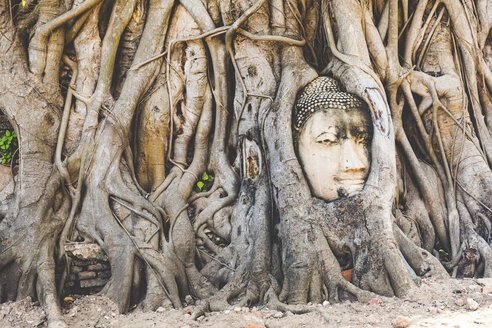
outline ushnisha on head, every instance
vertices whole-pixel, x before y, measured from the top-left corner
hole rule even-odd
[[[300,94],[295,104],[293,122],[296,135],[296,146],[304,172],[314,195],[328,201],[336,200],[362,190],[370,167],[370,142],[372,138],[372,124],[367,106],[362,100],[355,95],[342,91],[342,86],[337,80],[324,76],[316,79],[306,86]]]

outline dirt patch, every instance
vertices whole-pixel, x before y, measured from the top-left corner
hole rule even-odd
[[[0,327],[46,327],[46,315],[37,302],[32,302],[30,298],[27,298],[23,300],[15,302],[8,302],[0,305]]]
[[[466,279],[441,282],[424,280],[413,300],[404,300],[396,298],[382,298],[368,304],[347,301],[339,304],[321,304],[309,305],[314,312],[300,315],[275,311],[260,306],[249,308],[232,307],[228,311],[209,313],[194,321],[187,312],[191,307],[180,310],[168,310],[160,307],[156,312],[143,312],[137,308],[125,316],[118,314],[117,306],[106,298],[94,295],[78,297],[64,308],[65,321],[69,327],[130,327],[134,328],[155,327],[177,327],[186,328],[203,327],[248,328],[267,327],[271,328],[330,327],[414,327],[492,327],[492,279]],[[0,305],[0,327],[47,327],[44,311],[29,299],[16,302],[11,302]]]

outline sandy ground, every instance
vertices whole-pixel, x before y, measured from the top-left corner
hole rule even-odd
[[[143,313],[138,308],[125,315],[118,314],[116,305],[104,297],[94,295],[81,297],[74,297],[75,301],[64,308],[65,321],[69,327],[130,327],[134,328],[165,327],[192,328],[196,327],[255,328],[263,327],[274,328],[329,327],[341,328],[384,327],[449,327],[453,328],[478,327],[492,327],[492,278],[482,279],[449,280],[444,282],[428,281],[424,280],[412,300],[404,300],[396,298],[383,298],[374,300],[368,304],[346,301],[339,304],[320,304],[310,305],[311,313],[298,315],[287,312],[283,313],[262,307],[242,308],[232,306],[228,311],[209,313],[195,321],[190,317],[191,306],[181,310],[168,310],[160,307],[156,312]],[[46,318],[43,310],[29,299],[0,305],[0,327],[47,327]]]

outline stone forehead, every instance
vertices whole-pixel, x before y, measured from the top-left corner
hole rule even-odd
[[[324,109],[341,109],[346,110],[362,108],[366,105],[360,98],[353,94],[342,91],[342,86],[338,81],[330,77],[318,77],[306,86],[302,91],[295,104],[294,120],[295,128],[300,129],[310,116],[319,110]]]

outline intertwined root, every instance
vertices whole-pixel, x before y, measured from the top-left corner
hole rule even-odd
[[[416,276],[448,277],[438,260],[429,253],[437,244],[454,256],[446,267],[451,270],[466,248],[476,249],[480,255],[472,274],[492,277],[492,250],[479,233],[490,232],[491,138],[486,124],[491,122],[490,99],[492,80],[484,49],[489,31],[485,1],[478,1],[475,9],[457,0],[402,2],[392,0],[365,7],[358,1],[322,0],[297,4],[280,0],[236,1],[218,4],[191,0],[152,0],[144,11],[145,1],[112,1],[88,0],[71,9],[57,7],[56,1],[32,2],[9,10],[10,1],[0,5],[0,69],[11,74],[11,79],[0,80],[0,105],[17,124],[21,153],[20,187],[15,196],[18,214],[2,220],[0,228],[0,269],[16,262],[20,270],[18,297],[36,294],[47,310],[51,326],[62,325],[54,278],[56,240],[63,228],[62,238],[69,237],[73,220],[79,234],[100,244],[111,259],[113,277],[102,292],[118,302],[121,312],[127,311],[133,292],[147,282],[144,308],[154,309],[161,305],[181,307],[181,297],[190,294],[205,301],[195,309],[195,317],[207,310],[224,310],[236,296],[241,306],[262,302],[273,308],[300,313],[309,309],[295,303],[337,301],[347,292],[362,302],[378,295],[411,295]],[[298,91],[323,71],[337,78],[369,104],[376,132],[372,147],[372,171],[360,196],[325,205],[313,198],[292,146],[291,113]],[[412,208],[405,213],[392,211],[397,183],[393,134],[404,155],[399,158],[411,169],[404,179],[416,180],[412,197],[401,196]],[[66,46],[73,41],[77,59],[64,57],[73,72],[61,121],[57,105],[62,102],[58,71]],[[205,170],[215,176],[214,186],[206,194],[192,194],[198,178]],[[342,278],[339,258],[352,263],[353,275],[351,283]],[[225,247],[213,244],[205,233],[205,227],[231,243]],[[308,46],[313,63],[330,61],[324,69],[306,64],[304,46]],[[142,133],[144,141],[136,160],[129,150]],[[161,112],[152,126],[142,126],[156,107]],[[429,174],[417,155],[430,161],[436,173]],[[16,29],[29,36],[27,51]],[[196,238],[201,238],[207,251],[197,251]],[[148,196],[137,186],[144,175]],[[198,210],[191,221],[187,211],[190,206]],[[133,119],[141,104],[143,120]],[[158,141],[150,139],[156,128],[161,133]],[[138,275],[138,267],[146,267],[145,277]],[[30,54],[26,65],[20,53]],[[327,43],[329,53],[316,42]],[[316,33],[317,23],[325,33]],[[272,226],[278,223],[278,235]]]

